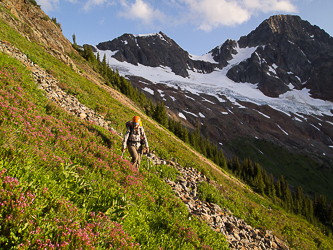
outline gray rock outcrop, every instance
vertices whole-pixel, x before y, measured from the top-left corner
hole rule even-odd
[[[162,32],[159,33],[145,36],[135,36],[131,34],[125,34],[111,41],[99,43],[96,47],[101,50],[106,50],[117,51],[113,57],[120,61],[126,61],[132,64],[136,65],[140,64],[152,67],[165,66],[170,67],[175,74],[185,77],[189,76],[187,70],[191,70],[195,69],[203,73],[207,73],[212,72],[217,65],[202,61],[196,61],[189,58],[189,54],[185,51],[176,43]]]
[[[256,29],[246,36],[241,37],[238,42],[240,48],[251,47],[258,47],[250,58],[233,67],[228,71],[227,76],[231,79],[237,82],[249,82],[254,84],[258,83],[258,87],[266,96],[276,97],[286,92],[292,88],[297,89],[308,88],[313,97],[333,101],[333,92],[331,83],[333,79],[332,71],[333,67],[333,38],[329,36],[326,32],[318,27],[313,25],[297,16],[285,15],[277,15],[269,18],[259,25]]]

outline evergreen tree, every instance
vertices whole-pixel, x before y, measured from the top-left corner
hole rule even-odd
[[[256,162],[255,162],[254,166],[254,170],[253,172],[255,176],[254,179],[254,184],[258,193],[262,195],[264,195],[265,185],[263,178],[263,171],[260,165]]]
[[[313,201],[307,196],[306,196],[304,204],[304,214],[306,218],[306,219],[312,223],[313,223],[314,219],[313,220],[314,212]]]
[[[157,105],[154,111],[152,118],[156,120],[158,122],[165,127],[167,127],[168,123],[168,120],[164,104],[162,101],[161,103],[157,104]]]
[[[233,158],[232,165],[232,170],[234,174],[235,172],[235,175],[240,171],[241,167],[237,156],[235,155]]]
[[[102,73],[105,77],[107,74],[107,69],[108,69],[106,61],[106,54],[104,54],[102,64]],[[100,61],[99,59],[98,61]],[[99,57],[99,54],[98,55]]]
[[[273,174],[270,174],[269,191],[269,195],[272,199],[275,204],[276,201],[276,191],[274,183],[274,178]]]
[[[325,196],[323,195],[318,196],[320,197],[316,196],[315,195],[314,206],[314,210],[316,217],[318,217],[321,221],[325,222],[327,217],[327,200]]]
[[[333,222],[333,201],[331,201],[328,207],[327,216],[327,221],[331,226]]]
[[[227,167],[227,162],[222,151],[223,150],[219,150],[218,156],[219,160],[219,164],[218,165],[222,167],[224,169],[228,168]]]
[[[299,186],[297,189],[297,190],[294,196],[294,210],[296,214],[302,214],[302,209],[303,211],[304,207],[305,200],[303,192],[302,187]]]
[[[75,34],[72,35],[73,41],[73,45],[72,45],[74,49],[78,51],[79,49],[79,48],[76,42],[76,38]]]
[[[185,127],[183,130],[183,136],[184,140],[182,140],[186,143],[189,143],[189,132],[187,128]]]

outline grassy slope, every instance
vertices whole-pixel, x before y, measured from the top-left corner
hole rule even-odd
[[[10,121],[8,114],[1,115],[2,127],[6,127],[10,133],[1,133],[0,141],[1,151],[1,168],[7,168],[9,173],[21,180],[19,186],[25,194],[30,191],[36,194],[35,204],[31,205],[31,210],[27,209],[24,216],[41,227],[46,217],[49,221],[49,226],[55,230],[59,227],[59,219],[69,230],[73,225],[66,220],[65,214],[73,221],[80,222],[81,228],[86,229],[89,221],[97,224],[102,219],[107,222],[110,218],[98,217],[89,213],[102,211],[121,224],[122,229],[99,228],[114,245],[123,244],[121,240],[110,240],[113,234],[121,238],[125,238],[123,230],[133,238],[126,238],[127,242],[139,242],[144,249],[155,249],[159,246],[165,249],[190,249],[195,247],[204,248],[206,244],[215,249],[221,249],[226,244],[223,238],[196,220],[189,220],[185,207],[172,194],[169,188],[153,174],[148,178],[142,165],[142,174],[138,174],[127,162],[119,159],[121,140],[111,133],[81,121],[68,115],[48,102],[39,90],[35,88],[28,71],[17,62],[1,54],[1,70],[6,69],[6,73],[2,74],[1,88],[4,94],[17,92],[17,86],[21,85],[25,97],[35,104],[34,113],[27,116],[23,113],[18,116],[28,121],[32,117],[36,120],[38,115],[49,121],[45,130],[45,141],[41,142],[26,132],[18,132],[23,128]],[[287,214],[267,201],[227,179],[209,165],[201,161],[185,146],[174,139],[147,120],[145,124],[150,144],[163,157],[176,157],[182,165],[197,167],[221,183],[223,187],[221,205],[227,207],[238,216],[244,219],[254,226],[271,230],[297,249],[314,249],[321,244],[321,249],[329,249],[333,242],[300,218]],[[62,87],[71,93],[75,93],[81,102],[92,108],[110,112],[116,129],[123,130],[124,122],[131,118],[135,113],[120,103],[111,98],[107,92],[73,72],[70,68],[53,58],[38,46],[27,41],[1,22],[0,39],[7,40],[20,49],[36,63],[51,73],[61,81]],[[21,235],[27,235],[26,230],[32,231],[32,225],[26,226],[18,219],[19,226],[15,236],[26,239]],[[46,137],[47,127],[54,133],[65,130],[64,140]],[[55,241],[56,232],[42,227],[40,234]],[[75,213],[66,214],[63,210],[69,201],[73,203]],[[21,113],[28,104],[19,102],[16,107]],[[6,84],[6,76],[17,79],[10,84]],[[43,119],[34,126],[37,132],[41,127]],[[28,236],[37,245],[37,233],[35,238]],[[173,171],[165,166],[164,172]],[[124,220],[120,219],[123,214],[127,215]],[[24,150],[29,153],[23,157]],[[22,184],[26,181],[32,185]],[[108,142],[101,138],[109,138]],[[41,187],[48,188],[48,192]],[[62,198],[67,202],[60,202]],[[267,210],[270,205],[273,209]],[[120,208],[121,203],[125,209]]]

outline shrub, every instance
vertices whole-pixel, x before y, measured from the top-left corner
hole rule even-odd
[[[30,0],[30,4],[31,2],[34,6],[38,6],[37,2],[34,0]]]

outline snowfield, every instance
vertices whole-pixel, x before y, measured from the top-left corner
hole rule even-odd
[[[126,62],[120,62],[111,57],[118,51],[103,51],[96,48],[99,54],[101,59],[106,55],[107,61],[111,68],[117,69],[122,76],[131,75],[140,76],[147,79],[156,84],[159,83],[164,84],[170,87],[179,88],[184,91],[187,91],[195,95],[206,94],[215,97],[220,102],[224,102],[228,100],[241,108],[246,108],[238,103],[239,101],[250,102],[260,106],[267,105],[290,116],[293,114],[302,117],[302,115],[333,116],[330,110],[333,110],[333,103],[331,102],[312,98],[309,93],[309,89],[297,90],[293,89],[281,95],[277,98],[272,98],[264,95],[261,91],[257,89],[257,84],[245,83],[237,83],[229,79],[226,74],[231,67],[238,64],[251,56],[255,51],[257,47],[250,48],[237,48],[238,54],[234,58],[229,61],[229,65],[221,70],[216,68],[212,73],[205,74],[194,72],[189,70],[189,77],[185,78],[174,74],[170,68],[165,66],[155,67],[151,67],[140,65],[136,66]],[[193,60],[214,61],[210,54],[206,54],[202,56],[189,55]],[[144,90],[152,94],[152,89],[145,88]],[[275,71],[274,64],[271,71]],[[206,99],[204,101],[212,102]]]

